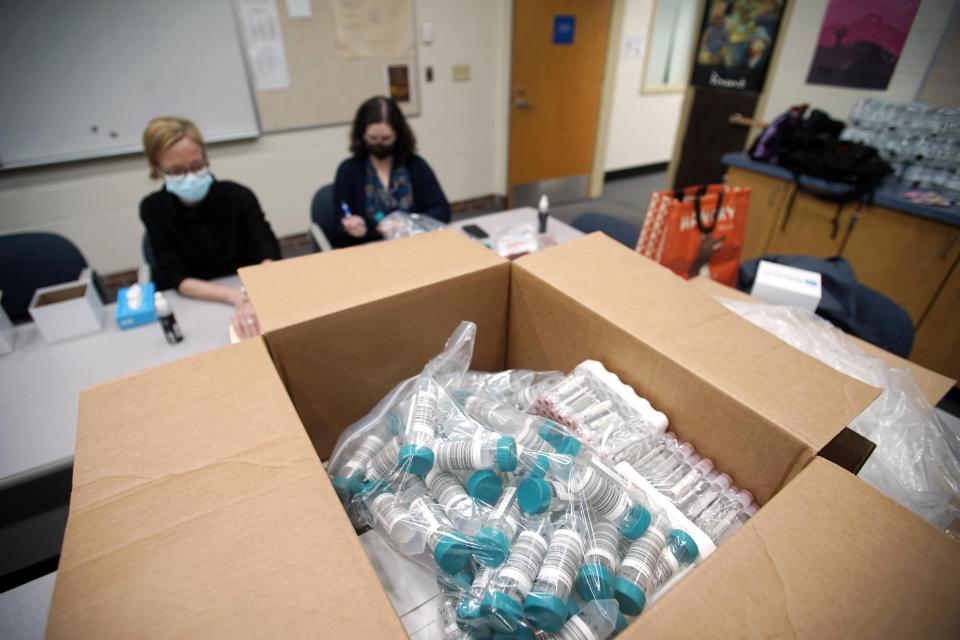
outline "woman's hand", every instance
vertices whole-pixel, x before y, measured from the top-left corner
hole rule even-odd
[[[342,218],[342,224],[347,233],[354,237],[361,238],[367,235],[367,226],[363,217],[358,215],[349,215]]]
[[[257,317],[252,305],[249,300],[245,299],[237,306],[232,321],[232,325],[235,333],[243,339],[254,337],[260,335],[260,329]]]

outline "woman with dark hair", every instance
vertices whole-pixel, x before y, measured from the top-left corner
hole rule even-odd
[[[351,131],[350,150],[353,155],[339,165],[334,184],[334,204],[342,213],[341,223],[330,241],[336,246],[349,246],[383,238],[377,227],[384,216],[395,211],[425,214],[443,222],[450,222],[451,213],[450,206],[431,168],[416,152],[416,139],[395,101],[382,95],[366,100],[357,111]]]

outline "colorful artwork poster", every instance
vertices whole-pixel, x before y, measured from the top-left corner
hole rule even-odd
[[[762,90],[769,62],[779,29],[786,0],[708,0],[699,37],[691,81],[692,85],[697,86],[748,92],[758,92]]]
[[[825,13],[812,63],[807,78],[807,83],[866,89],[883,90],[887,88],[921,0],[831,0]]]

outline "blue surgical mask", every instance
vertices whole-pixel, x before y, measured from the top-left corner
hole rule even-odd
[[[196,203],[201,201],[206,197],[213,182],[213,176],[206,167],[199,172],[189,173],[183,176],[174,176],[164,175],[165,189],[185,202],[192,203]]]

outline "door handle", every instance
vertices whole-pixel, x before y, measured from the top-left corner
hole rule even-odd
[[[516,100],[515,105],[518,108],[523,109],[527,109],[532,108],[533,104],[529,101],[524,98],[520,98]]]

